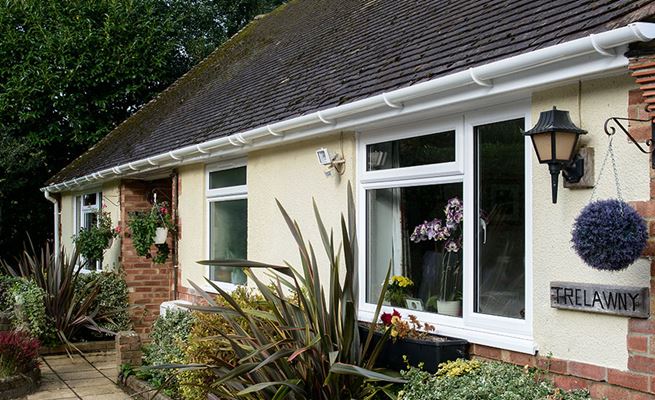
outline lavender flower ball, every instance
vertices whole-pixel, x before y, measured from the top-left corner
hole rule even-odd
[[[627,203],[615,199],[595,201],[586,206],[574,222],[572,237],[573,248],[581,259],[594,269],[616,271],[625,269],[639,258],[645,247],[648,236],[647,227],[643,218]]]

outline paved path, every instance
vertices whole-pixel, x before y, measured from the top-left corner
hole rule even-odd
[[[101,352],[97,353],[91,353],[84,356],[74,355],[72,359],[66,355],[48,355],[41,358],[42,381],[38,391],[26,397],[27,400],[120,400],[132,399],[115,384],[117,380],[116,357],[115,352]]]

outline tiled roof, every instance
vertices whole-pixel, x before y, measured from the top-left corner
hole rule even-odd
[[[269,14],[256,20],[139,111],[116,128],[95,146],[50,179],[49,183],[56,183],[183,147],[331,107],[453,73],[461,70],[625,25],[655,13],[650,0],[383,0],[294,0]]]

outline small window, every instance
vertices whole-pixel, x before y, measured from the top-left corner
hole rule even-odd
[[[217,189],[229,187],[233,186],[237,186],[246,185],[246,167],[244,167],[215,171],[209,173],[209,189]]]
[[[367,146],[367,171],[382,170],[386,169],[410,167],[423,165],[453,162],[456,160],[456,133],[455,130],[421,136],[372,144]]]
[[[208,172],[209,239],[209,259],[247,259],[247,205],[246,166]],[[214,281],[240,285],[246,283],[246,276],[241,268],[210,266],[209,271],[210,280]]]

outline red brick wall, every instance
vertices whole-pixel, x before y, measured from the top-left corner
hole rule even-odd
[[[549,371],[556,385],[565,389],[588,388],[594,398],[606,398],[610,400],[655,400],[655,317],[652,315],[655,309],[655,262],[652,260],[650,285],[651,297],[651,318],[645,319],[631,318],[628,322],[627,346],[629,355],[627,372],[590,364],[540,356],[534,356],[478,345],[471,345],[471,354],[479,358],[498,360],[521,365],[538,366]],[[628,118],[655,120],[655,56],[631,59],[630,70],[640,88],[630,92],[628,102]],[[651,238],[643,255],[655,256],[655,172],[649,164],[642,167],[650,169],[650,200],[631,203],[647,221]],[[630,132],[638,142],[645,144],[651,137],[652,125],[647,122],[631,122]]]
[[[152,181],[128,180],[122,181],[120,190],[121,210],[121,223],[123,235],[121,246],[121,262],[125,271],[131,305],[138,306],[132,310],[132,321],[136,332],[145,337],[159,314],[159,307],[162,302],[173,299],[173,270],[172,257],[163,265],[153,263],[151,259],[138,256],[133,246],[127,224],[129,212],[149,210],[152,205],[152,193],[157,192],[157,201],[168,201],[170,205],[172,182],[170,178]],[[172,248],[172,242],[169,237],[169,247]]]

